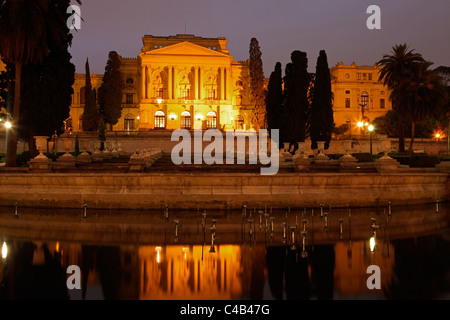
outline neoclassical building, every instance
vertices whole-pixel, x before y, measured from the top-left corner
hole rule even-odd
[[[135,58],[122,58],[122,70],[126,84],[123,96],[123,105],[122,116],[118,123],[111,129],[115,131],[142,131],[185,128],[190,129],[251,129],[252,108],[250,97],[250,82],[248,61],[235,61],[227,48],[228,39],[222,37],[216,38],[205,38],[184,34],[166,37],[146,35],[142,38],[143,46],[140,54]],[[341,62],[330,69],[332,78],[332,90],[334,94],[334,116],[336,127],[346,124],[353,130],[360,121],[370,121],[384,114],[392,108],[389,98],[390,92],[383,84],[378,82],[379,66],[369,66],[345,65]],[[74,132],[82,130],[81,118],[84,107],[84,97],[85,75],[76,73],[71,111],[70,126]],[[102,82],[102,75],[91,74],[92,87],[98,90]]]
[[[235,61],[226,47],[228,40],[224,38],[204,38],[191,35],[180,35],[165,37],[147,35],[142,38],[143,42],[142,52],[135,58],[122,58],[122,70],[126,84],[124,92],[122,117],[112,129],[116,131],[141,131],[184,128],[189,129],[208,128],[229,129],[249,129],[251,125],[251,107],[249,97],[249,70],[247,61]],[[85,75],[77,74],[74,86],[73,103],[71,107],[71,119],[73,131],[80,131],[82,127],[80,121],[83,112]],[[100,88],[103,76],[93,74],[91,78],[93,88]]]
[[[391,92],[388,88],[378,81],[380,68],[376,65],[372,66],[357,66],[354,62],[350,65],[346,65],[341,62],[330,69],[332,80],[332,89],[334,96],[333,108],[334,112],[334,119],[337,127],[343,124],[348,124],[353,130],[359,121],[370,122],[375,119],[384,115],[387,111],[392,109],[392,104],[390,100],[390,96]]]

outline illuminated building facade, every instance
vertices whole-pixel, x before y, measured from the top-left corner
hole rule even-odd
[[[122,71],[126,85],[123,95],[123,107],[121,120],[111,129],[115,131],[143,131],[163,129],[208,129],[212,128],[223,129],[249,129],[251,124],[251,107],[249,97],[249,71],[247,61],[235,61],[226,47],[228,40],[224,38],[203,38],[190,35],[181,35],[162,37],[146,35],[143,39],[143,48],[137,58],[122,58]],[[71,108],[72,131],[79,131],[82,127],[80,120],[83,113],[85,76],[77,73],[74,88],[73,104]],[[92,75],[92,87],[98,90],[101,85],[101,75]]]
[[[123,104],[122,117],[112,129],[114,131],[143,131],[167,129],[206,129],[215,128],[223,130],[230,129],[251,129],[252,108],[250,94],[250,82],[248,61],[235,61],[226,47],[228,42],[227,38],[204,38],[191,35],[180,35],[164,37],[146,35],[142,38],[143,48],[137,58],[122,58],[122,70],[126,86],[123,93]],[[390,91],[378,81],[379,66],[370,66],[344,65],[342,62],[331,68],[332,88],[334,95],[334,119],[337,127],[346,124],[354,128],[358,122],[365,120],[369,122],[391,110]],[[82,131],[81,117],[83,113],[85,77],[83,74],[76,74],[73,101],[71,108],[72,131]],[[92,74],[91,79],[93,88],[97,89],[101,86],[102,75]]]
[[[333,105],[334,115],[334,119],[336,126],[347,124],[352,129],[356,128],[358,122],[365,122],[369,123],[378,117],[384,116],[386,112],[392,109],[392,104],[390,100],[390,96],[391,92],[388,88],[378,81],[380,68],[376,65],[372,66],[358,66],[354,63],[350,65],[345,65],[341,62],[330,69],[332,80],[332,91],[334,95],[334,101]]]

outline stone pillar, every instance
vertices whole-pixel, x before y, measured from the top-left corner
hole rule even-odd
[[[203,95],[204,81],[204,71],[203,67],[199,67],[199,76],[200,80],[199,87],[199,99],[203,99]]]
[[[142,66],[141,69],[141,99],[145,99],[146,91],[145,80],[146,82],[146,70],[145,66]]]
[[[168,99],[171,100],[173,96],[173,79],[172,66],[169,66],[168,69]]]
[[[224,96],[225,92],[225,76],[224,67],[221,67],[220,70],[220,100],[225,100]]]
[[[194,66],[193,69],[193,84],[192,88],[193,92],[193,98],[194,100],[198,100],[198,81],[198,68]]]
[[[172,75],[173,81],[173,99],[178,99],[179,95],[178,91],[177,76],[177,66],[174,66],[172,72],[173,70],[173,77]]]
[[[147,81],[147,93],[146,95],[148,99],[152,98],[153,96],[152,87],[151,74],[151,70],[150,66],[148,66],[146,75]]]

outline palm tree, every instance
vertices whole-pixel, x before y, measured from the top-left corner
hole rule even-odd
[[[428,116],[438,117],[438,112],[445,103],[447,95],[447,88],[444,83],[444,79],[439,71],[428,68],[434,63],[428,62],[422,62],[420,63],[412,63],[403,80],[397,84],[392,93],[392,97],[407,111],[407,116],[411,122],[411,140],[409,150],[412,152],[415,133],[415,124],[423,121]]]
[[[70,1],[64,0],[0,0],[0,55],[5,60],[15,65],[15,82],[14,101],[12,113],[12,119],[15,129],[11,130],[8,143],[6,166],[15,166],[16,162],[17,144],[17,125],[19,120],[20,110],[20,96],[22,65],[41,63],[45,57],[49,54],[49,48],[51,44],[58,45],[70,42],[71,37],[66,24],[67,17],[62,14],[61,7],[66,3],[70,4]],[[79,0],[76,1],[81,4]]]
[[[415,63],[426,62],[419,53],[414,53],[414,50],[410,50],[406,44],[401,44],[393,47],[390,55],[384,55],[382,59],[376,63],[383,68],[379,71],[379,81],[383,82],[389,89],[394,90],[405,78],[412,64]],[[399,117],[399,152],[405,152],[404,133],[404,121],[403,117]],[[403,113],[403,106],[397,101],[395,97],[391,95],[390,99],[391,99],[393,105],[393,109],[397,109]]]

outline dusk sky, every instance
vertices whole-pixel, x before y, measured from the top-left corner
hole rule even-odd
[[[203,37],[226,37],[228,41],[228,49],[235,60],[248,60],[250,39],[254,37],[258,39],[262,51],[265,76],[269,76],[277,61],[281,62],[284,68],[293,50],[307,51],[310,71],[314,71],[319,50],[326,50],[330,67],[341,61],[347,64],[372,65],[390,51],[395,44],[407,43],[411,48],[422,54],[424,58],[435,63],[435,67],[442,65],[450,66],[450,0],[444,0],[298,0],[166,0],[162,1],[140,0],[82,0],[81,15],[84,20],[79,31],[75,32],[71,52],[77,73],[84,73],[84,67],[87,57],[90,62],[91,73],[103,73],[109,52],[114,50],[124,57],[136,57],[141,52],[143,35],[165,36],[188,33]],[[365,12],[370,5],[378,5],[381,9],[381,30],[369,30],[365,24],[370,15]]]

